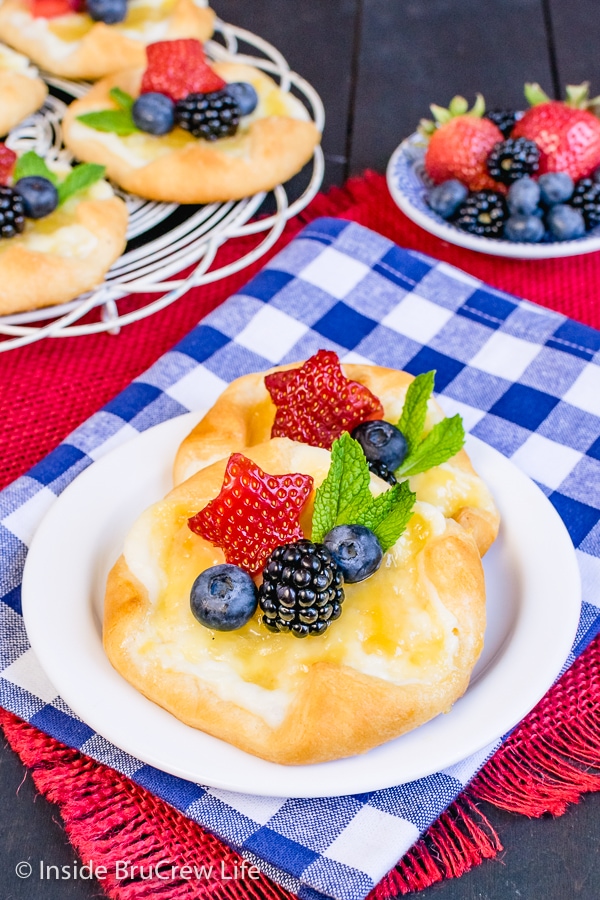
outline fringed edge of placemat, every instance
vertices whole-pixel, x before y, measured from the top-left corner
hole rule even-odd
[[[84,862],[92,860],[96,866],[105,866],[109,874],[102,886],[113,900],[138,900],[157,895],[166,900],[183,900],[188,897],[233,900],[288,900],[294,896],[262,874],[259,880],[230,883],[217,878],[222,860],[228,870],[241,860],[238,854],[210,833],[131,780],[65,746],[4,710],[0,710],[0,723],[10,745],[30,769],[36,788],[60,808],[68,837]],[[369,900],[383,900],[421,890],[447,878],[458,877],[503,849],[492,825],[475,803],[481,799],[503,809],[533,817],[548,813],[559,816],[585,793],[600,790],[600,757],[600,637],[597,637],[515,731],[469,786],[369,895]],[[197,865],[215,866],[215,880],[158,882],[137,877],[119,880],[110,874],[118,860],[127,859],[146,870],[165,859],[181,868],[193,858]]]

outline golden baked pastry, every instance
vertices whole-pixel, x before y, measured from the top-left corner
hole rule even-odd
[[[99,180],[86,189],[73,195],[47,217],[36,220],[27,219],[24,232],[14,237],[0,239],[0,315],[4,315],[58,304],[69,301],[101,284],[108,269],[121,254],[125,246],[128,215],[125,203],[115,195],[107,181]]]
[[[23,55],[12,50],[0,43],[0,135],[5,135],[22,120],[40,108],[43,104],[48,91],[44,82],[38,77],[36,69],[30,65],[29,60]]]
[[[215,14],[202,0],[129,0],[127,18],[121,23],[108,25],[103,22],[95,22],[85,13],[76,12],[52,18],[32,17],[28,0],[4,0],[0,6],[0,38],[16,49],[26,54],[39,66],[52,74],[75,79],[96,79],[130,66],[143,66],[145,62],[145,45],[153,41],[176,38],[196,38],[203,41],[212,36]]]
[[[281,91],[272,79],[254,67],[232,63],[215,63],[211,68],[227,82],[247,82],[253,85],[259,96],[258,106],[252,114],[243,117],[236,135],[211,142],[197,138],[178,127],[163,136],[140,133],[125,136],[97,131],[77,120],[81,114],[117,107],[108,94],[115,86],[137,98],[143,70],[129,70],[102,80],[84,97],[69,106],[63,122],[64,141],[77,158],[105,165],[109,177],[127,191],[154,200],[183,203],[206,203],[237,199],[270,189],[290,178],[311,158],[321,136],[302,103],[290,94]]]
[[[186,521],[219,494],[227,462],[223,459],[203,469],[143,513],[126,538],[123,554],[108,576],[104,614],[104,646],[113,665],[136,689],[184,722],[265,759],[284,764],[314,763],[361,753],[418,726],[450,707],[464,692],[482,647],[485,622],[485,586],[479,552],[471,535],[429,503],[418,501],[406,531],[385,555],[380,569],[362,583],[346,584],[342,615],[323,634],[299,640],[290,634],[269,632],[256,616],[236,632],[215,631],[200,624],[190,612],[190,589],[199,572],[224,561],[224,553],[190,530]],[[313,477],[315,488],[324,480],[330,466],[331,452],[280,438],[247,448],[246,454],[268,474],[303,473]],[[305,534],[309,534],[313,503],[310,497],[300,519]],[[387,487],[373,475],[370,488],[375,495]]]
[[[270,439],[276,408],[265,386],[265,372],[249,374],[233,381],[179,447],[174,463],[174,483],[179,484],[203,467],[236,451],[247,453],[249,448]],[[436,505],[446,517],[453,518],[473,534],[482,556],[497,536],[499,517],[491,493],[474,470],[466,452],[461,450],[452,459],[423,473],[412,476],[409,480],[419,499]],[[408,386],[414,379],[409,373],[382,367],[342,363],[342,370],[348,378],[365,386],[380,400],[384,410],[383,418],[394,424],[400,419]],[[438,404],[431,398],[424,429],[430,429],[445,416]],[[268,370],[276,372],[298,367],[300,362]]]

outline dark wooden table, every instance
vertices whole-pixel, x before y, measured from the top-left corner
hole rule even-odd
[[[490,107],[520,107],[524,81],[539,81],[549,93],[559,95],[563,84],[591,80],[593,93],[600,93],[600,18],[596,0],[399,0],[213,0],[219,17],[258,33],[281,49],[293,68],[310,81],[320,93],[326,107],[327,123],[323,144],[326,157],[325,187],[342,184],[346,177],[370,168],[383,172],[391,152],[427,113],[430,102],[445,105],[458,92],[472,100],[476,91],[482,91]],[[572,900],[598,900],[600,893],[600,794],[587,796],[561,818],[532,820],[503,813],[484,804],[483,809],[499,832],[506,852],[462,877],[431,888],[424,896],[446,900]],[[65,836],[58,812],[36,793],[18,758],[4,747],[0,752],[2,813],[0,820],[0,900],[85,900],[103,895],[97,883],[64,881],[52,883],[18,879],[13,869],[21,859],[60,865],[72,864],[75,855]]]

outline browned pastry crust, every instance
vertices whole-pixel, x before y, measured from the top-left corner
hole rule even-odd
[[[97,243],[92,253],[87,258],[68,257],[49,252],[40,252],[18,243],[10,244],[11,239],[6,239],[1,242],[7,245],[0,255],[0,314],[2,315],[54,305],[69,301],[102,283],[105,273],[124,250],[128,216],[126,206],[122,200],[114,196],[104,199],[82,199],[73,212],[73,224],[82,225],[96,237]]]
[[[170,137],[146,136],[147,140],[169,147],[168,152],[144,165],[135,165],[101,141],[95,131],[75,121],[82,113],[115,107],[108,94],[115,85],[135,96],[139,94],[142,70],[129,70],[102,80],[84,97],[69,106],[63,122],[63,132],[65,143],[77,158],[106,165],[107,176],[127,191],[153,200],[183,203],[207,203],[239,199],[284,183],[309,161],[321,137],[314,123],[284,115],[271,115],[254,119],[234,137],[213,142],[197,139],[179,147],[169,146]],[[226,81],[258,80],[273,86],[272,80],[255,69],[237,64],[219,63],[212,66]],[[225,147],[236,148],[230,153]]]
[[[174,464],[174,480],[176,484],[187,478],[201,467],[223,457],[269,439],[276,409],[264,384],[265,372],[248,374],[233,381],[179,447]],[[382,401],[385,417],[397,422],[401,411],[397,404],[400,398],[400,407],[407,386],[414,378],[406,372],[381,367],[343,363],[342,368],[347,377],[364,385]],[[453,511],[453,518],[474,535],[482,556],[497,537],[500,517],[492,504],[488,509],[466,507]],[[471,474],[475,474],[467,454],[463,450],[453,458],[453,464]],[[291,363],[268,371],[297,367],[301,363]]]
[[[98,79],[108,74],[131,66],[145,66],[146,60],[144,40],[131,38],[115,27],[98,21],[80,40],[73,42],[73,51],[60,57],[53,53],[50,44],[42,38],[25,33],[19,22],[15,23],[13,14],[28,12],[27,4],[21,0],[5,0],[0,7],[0,39],[31,58],[38,66],[53,74],[74,79]],[[178,0],[168,20],[168,27],[163,39],[196,38],[203,42],[209,38],[213,31],[215,14],[210,8],[199,8],[190,0]],[[76,13],[73,18],[81,15]]]
[[[38,78],[32,78],[20,72],[0,69],[0,135],[5,135],[22,120],[40,108],[44,103],[48,90],[44,82]]]
[[[439,677],[400,684],[367,674],[352,666],[317,660],[295,677],[292,699],[281,724],[273,728],[243,705],[220,697],[211,685],[195,674],[165,666],[156,654],[139,655],[130,640],[152,622],[152,606],[146,588],[133,576],[122,556],[108,577],[104,617],[104,646],[113,665],[136,689],[186,723],[260,757],[282,764],[314,763],[359,754],[420,725],[440,713],[448,711],[465,690],[482,647],[485,624],[485,589],[480,557],[473,538],[454,522],[446,521],[446,531],[430,538],[415,558],[421,580],[429,581],[444,607],[457,618],[453,632],[458,638],[455,653]],[[206,468],[175,489],[159,505],[159,518],[170,546],[186,518],[219,493],[226,461],[221,461]],[[275,474],[306,469],[316,454],[321,460],[323,452],[280,438],[246,451],[262,468]],[[184,626],[187,637],[191,628],[202,628],[189,612],[189,623]],[[351,586],[346,586],[346,609],[352,602]],[[403,599],[396,593],[388,600],[402,605]],[[377,586],[378,572],[366,584]],[[296,642],[293,636],[275,636]],[[346,611],[332,629],[341,624]],[[170,639],[177,640],[171,628]]]

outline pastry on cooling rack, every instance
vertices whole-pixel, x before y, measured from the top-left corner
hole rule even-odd
[[[38,77],[37,71],[25,56],[0,43],[0,135],[4,135],[25,118],[40,108],[44,102],[47,92],[46,84]]]
[[[107,271],[125,248],[128,216],[125,203],[114,195],[112,188],[103,178],[104,168],[98,165],[84,164],[72,168],[64,163],[47,163],[31,151],[18,158],[11,150],[0,144],[0,315],[46,307],[69,301],[101,284]]]
[[[205,203],[238,199],[273,187],[286,181],[311,159],[321,135],[301,102],[256,68],[231,62],[208,65],[201,44],[193,39],[150,44],[147,70],[131,69],[99,81],[84,97],[69,106],[63,122],[64,141],[77,158],[105,164],[108,176],[127,191],[149,199],[183,203]]]
[[[332,440],[344,431],[351,431],[361,443],[373,472],[390,483],[408,477],[419,499],[435,505],[446,517],[454,519],[472,533],[483,556],[497,535],[499,520],[495,504],[487,487],[474,470],[463,448],[464,432],[459,417],[446,418],[433,397],[434,372],[424,373],[416,379],[406,372],[374,366],[340,363],[335,353],[321,350],[307,361],[247,375],[233,381],[179,447],[174,464],[174,483],[180,483],[205,466],[236,451],[245,452],[255,444],[280,436],[317,446],[330,447]],[[417,401],[419,406],[416,418],[413,412]]]
[[[77,79],[96,79],[130,66],[143,66],[145,62],[145,46],[152,41],[186,37],[207,40],[213,32],[214,14],[205,0],[4,0],[0,6],[0,38],[29,57],[50,74]]]
[[[114,667],[137,689],[184,722],[265,759],[284,764],[314,763],[358,754],[409,731],[448,709],[464,692],[482,647],[485,620],[485,588],[480,556],[472,535],[430,503],[416,500],[407,483],[390,488],[370,472],[358,445],[346,432],[329,451],[279,437],[205,467],[141,515],[126,539],[123,554],[109,574],[105,602],[103,644]]]

